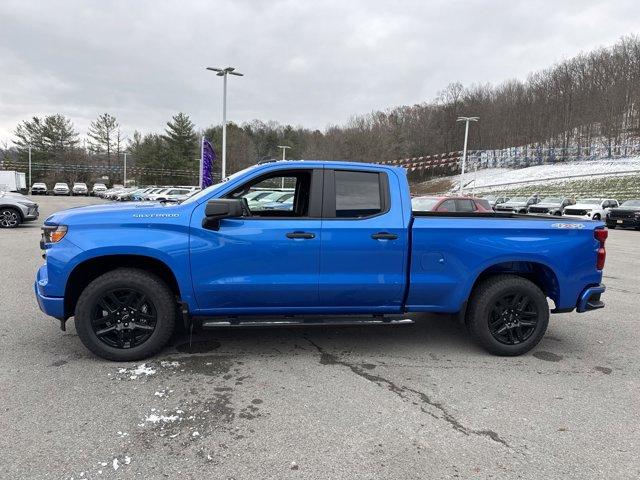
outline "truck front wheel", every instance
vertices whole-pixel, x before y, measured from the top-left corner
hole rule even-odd
[[[133,361],[150,357],[162,349],[171,337],[175,324],[176,312],[174,295],[164,282],[154,275],[143,270],[128,268],[120,268],[104,274],[92,281],[79,296],[75,311],[75,324],[76,330],[83,344],[96,355],[109,360],[118,361]]]
[[[537,345],[546,332],[549,318],[549,309],[546,297],[539,287],[527,279],[514,275],[496,275],[483,280],[473,291],[466,319],[467,326],[474,341],[491,353],[504,356],[512,356],[524,354]]]

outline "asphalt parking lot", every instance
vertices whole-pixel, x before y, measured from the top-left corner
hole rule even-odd
[[[415,316],[415,325],[329,328],[325,327],[227,330],[208,332],[194,339],[190,347],[187,337],[177,335],[161,355],[145,363],[111,363],[92,356],[81,344],[70,321],[66,332],[39,311],[33,293],[33,275],[42,261],[39,250],[40,224],[54,210],[101,201],[84,198],[34,197],[41,205],[41,221],[0,232],[1,271],[0,310],[0,478],[238,478],[368,478],[638,478],[640,474],[640,371],[638,309],[640,290],[640,231],[610,231],[605,279],[607,308],[593,313],[553,315],[547,335],[534,351],[520,358],[494,358],[470,343],[462,326],[447,317]]]

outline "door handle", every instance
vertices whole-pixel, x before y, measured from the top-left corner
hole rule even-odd
[[[315,238],[315,234],[314,233],[298,231],[293,231],[295,232],[290,232],[286,234],[286,237],[290,239],[311,239]]]
[[[398,238],[398,235],[386,232],[379,232],[374,234],[373,235],[372,233],[371,238],[377,240],[394,240]]]

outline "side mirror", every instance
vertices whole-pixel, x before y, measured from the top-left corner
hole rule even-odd
[[[241,199],[214,199],[207,202],[205,209],[205,216],[202,222],[203,229],[218,230],[220,225],[220,220],[226,218],[238,218],[243,216],[243,204]]]

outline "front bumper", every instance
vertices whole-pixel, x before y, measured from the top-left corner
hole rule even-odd
[[[36,279],[34,283],[34,290],[39,307],[41,311],[48,315],[56,318],[60,320],[65,320],[64,305],[64,297],[48,297],[43,294],[43,288],[48,284],[46,265],[41,266],[36,275]]]
[[[35,207],[29,207],[26,212],[23,212],[23,219],[26,221],[32,221],[38,219],[39,215],[39,212],[37,204]]]
[[[601,284],[596,286],[588,287],[582,292],[578,299],[576,310],[579,314],[587,311],[599,309],[604,307],[604,303],[600,299],[606,288],[604,284]]]

